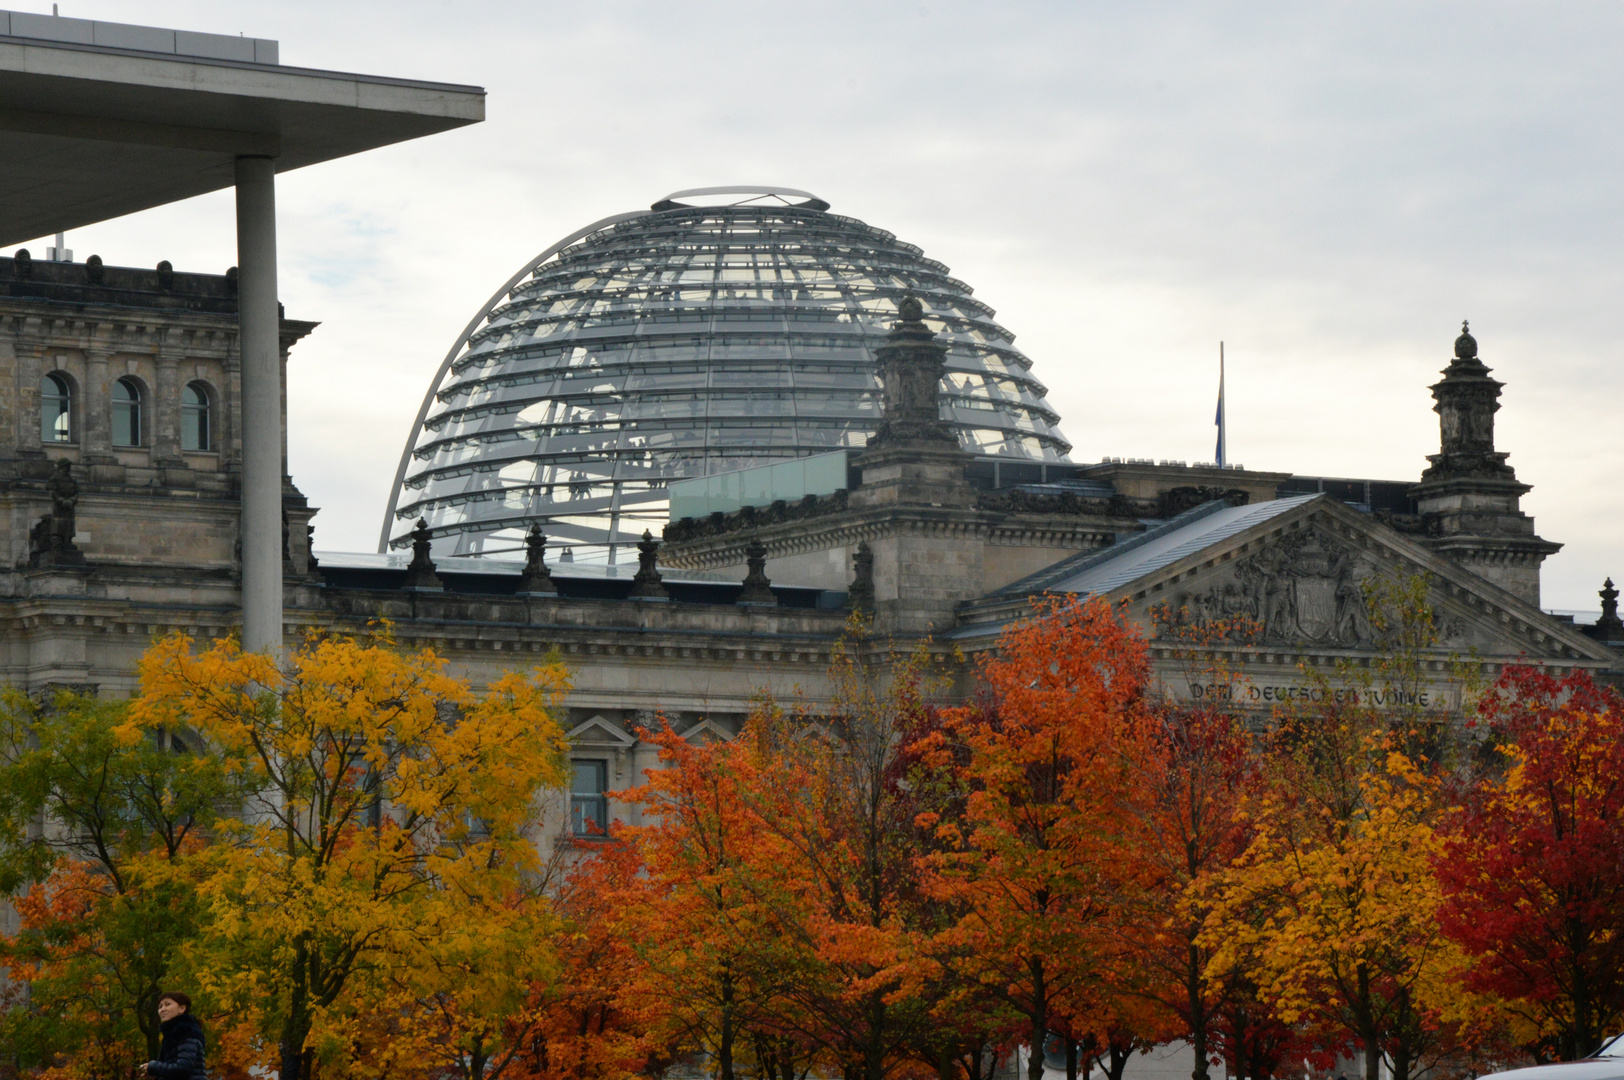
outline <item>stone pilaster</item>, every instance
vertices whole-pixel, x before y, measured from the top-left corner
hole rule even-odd
[[[106,348],[94,347],[86,352],[86,377],[81,396],[82,432],[80,436],[83,452],[82,460],[89,466],[112,465],[116,460],[111,451],[110,435],[111,405],[110,357]]]
[[[178,367],[180,358],[166,346],[161,348],[156,358],[157,380],[153,412],[154,418],[152,449],[155,464],[167,468],[187,468],[180,449],[180,384]]]
[[[24,342],[16,348],[18,381],[18,410],[16,418],[19,450],[40,457],[42,452],[39,385],[44,372],[44,345],[39,338],[39,319],[27,319],[24,324],[33,340]],[[82,390],[80,406],[82,412]]]
[[[8,319],[0,319],[0,458],[11,458],[18,447],[17,408],[20,396],[11,390],[17,386],[19,376],[17,353],[12,332],[13,322]]]

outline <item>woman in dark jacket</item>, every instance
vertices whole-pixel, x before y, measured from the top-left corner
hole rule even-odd
[[[205,1043],[202,1025],[190,1014],[191,1002],[189,996],[179,992],[166,992],[160,998],[157,1010],[161,1023],[162,1036],[158,1060],[147,1062],[142,1068],[142,1075],[160,1080],[207,1080],[204,1057]]]

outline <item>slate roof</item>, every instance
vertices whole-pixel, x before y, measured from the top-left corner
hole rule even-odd
[[[1103,550],[1081,553],[998,590],[989,597],[1011,597],[1049,592],[1090,595],[1107,593],[1202,549],[1324,496],[1315,494],[1275,500],[1236,507],[1218,501],[1204,504],[1139,534],[1135,534]]]

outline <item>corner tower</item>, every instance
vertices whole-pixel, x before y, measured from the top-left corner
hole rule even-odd
[[[1514,469],[1505,462],[1509,453],[1495,451],[1493,426],[1503,384],[1489,376],[1489,369],[1478,358],[1478,344],[1465,323],[1455,343],[1455,357],[1431,389],[1440,418],[1441,452],[1432,456],[1419,484],[1411,490],[1426,530],[1427,544],[1468,569],[1537,607],[1540,601],[1540,565],[1562,546],[1536,536],[1533,519],[1520,511],[1520,497],[1532,487],[1517,480]]]

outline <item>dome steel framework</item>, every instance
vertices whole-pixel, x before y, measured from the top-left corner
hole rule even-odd
[[[968,286],[893,234],[827,211],[828,204],[806,192],[783,188],[713,188],[674,193],[644,211],[604,219],[547,249],[499,289],[450,350],[422,404],[397,475],[379,549],[408,547],[416,518],[429,522],[437,555],[522,553],[523,535],[533,523],[582,560],[615,562],[642,533],[665,522],[669,481],[864,445],[879,416],[876,353],[905,293],[917,295],[948,346],[942,413],[968,450],[1006,460],[1063,461],[1069,449],[1027,359]]]

